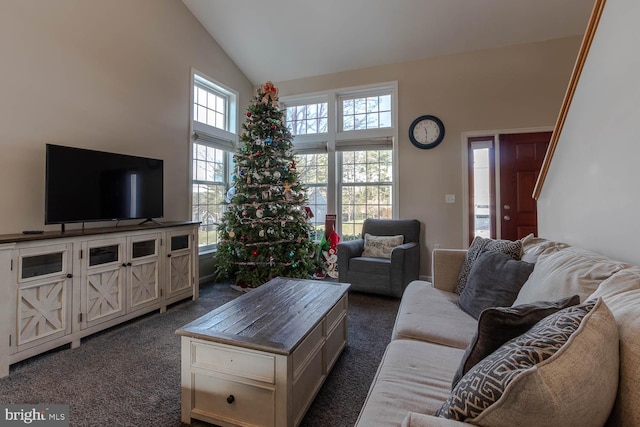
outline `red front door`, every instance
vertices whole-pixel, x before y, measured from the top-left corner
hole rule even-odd
[[[511,240],[519,239],[531,233],[537,234],[537,204],[532,195],[549,142],[552,132],[537,132],[535,133],[511,134],[500,135],[500,210],[501,238]]]

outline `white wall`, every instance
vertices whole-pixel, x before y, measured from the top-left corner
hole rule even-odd
[[[189,220],[190,177],[189,172],[189,110],[191,66],[239,92],[240,117],[253,94],[252,85],[188,10],[180,0],[118,0],[96,1],[74,0],[1,0],[0,8],[0,234],[15,233],[25,229],[59,229],[59,226],[44,226],[44,193],[45,143],[53,143],[165,159],[165,220]]]
[[[423,223],[424,230],[421,254],[421,275],[429,275],[431,251],[436,243],[445,248],[460,248],[463,240],[463,167],[463,151],[462,134],[467,132],[548,127],[553,127],[578,53],[581,36],[543,42],[371,68],[278,83],[281,96],[398,80],[398,106],[399,210],[399,218],[416,218]],[[434,114],[444,121],[446,129],[445,140],[433,150],[419,150],[411,144],[408,137],[408,129],[413,119],[424,114]],[[456,194],[456,204],[445,204],[445,194]]]
[[[640,240],[640,165],[640,82],[640,56],[638,52],[640,4],[637,0],[607,0],[606,4],[571,105],[538,202],[540,235],[590,249],[620,260],[640,264],[640,252],[637,245]]]

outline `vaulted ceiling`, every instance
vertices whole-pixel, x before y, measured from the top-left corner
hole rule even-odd
[[[584,34],[594,0],[277,0],[183,0],[184,3],[249,79],[256,85],[268,80],[283,81],[386,64],[390,64],[518,44],[541,41]]]

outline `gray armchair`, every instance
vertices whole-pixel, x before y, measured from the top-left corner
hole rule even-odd
[[[398,220],[366,219],[363,224],[362,237],[356,240],[346,241],[339,243],[337,249],[339,282],[351,283],[351,290],[380,294],[400,298],[407,284],[419,278],[420,260],[420,222],[416,220]],[[392,250],[390,259],[382,258],[363,257],[365,232],[375,236],[390,236],[403,234],[405,242]]]

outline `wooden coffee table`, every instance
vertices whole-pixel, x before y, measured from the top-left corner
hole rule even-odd
[[[286,278],[277,278],[227,303],[176,331],[181,336],[182,422],[189,424],[193,418],[223,426],[282,426],[293,427],[298,425],[347,342],[347,313],[349,284]]]

